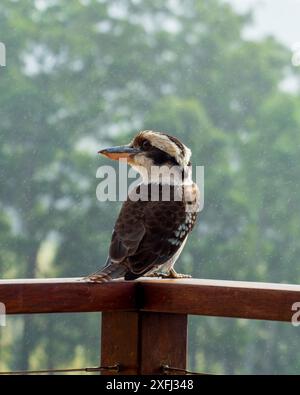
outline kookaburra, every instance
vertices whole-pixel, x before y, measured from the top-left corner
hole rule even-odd
[[[88,280],[96,282],[104,282],[123,277],[127,280],[133,280],[143,275],[170,278],[182,278],[190,276],[177,273],[174,269],[174,265],[184,246],[188,236],[194,226],[198,210],[199,193],[196,185],[191,178],[191,151],[176,138],[165,133],[150,131],[146,130],[139,133],[128,145],[110,148],[99,151],[99,153],[111,159],[118,160],[125,157],[130,165],[141,174],[142,182],[131,191],[123,205],[113,231],[109,252],[106,264],[102,269],[88,276]]]

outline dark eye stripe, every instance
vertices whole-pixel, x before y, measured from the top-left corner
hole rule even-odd
[[[152,147],[150,142],[148,140],[144,140],[141,145],[141,148],[144,150],[148,150]]]
[[[174,157],[171,156],[165,152],[157,148],[152,146],[150,150],[147,152],[147,156],[153,160],[154,164],[155,165],[160,166],[167,163],[170,163],[175,166],[179,166],[179,164]]]
[[[140,134],[134,138],[133,145],[135,147],[140,147],[143,151],[147,151],[147,157],[151,157],[148,153],[148,152],[152,152],[155,148],[156,149],[160,151],[159,149],[151,145],[150,141],[144,137],[144,134],[148,131],[143,131],[145,132],[138,133]],[[167,162],[171,163],[175,165],[179,165],[175,158],[162,151],[161,150],[162,154],[151,153],[151,155],[152,159],[158,163],[155,164],[162,163],[167,163]],[[180,151],[181,157],[185,157],[186,152],[185,151],[184,145],[175,137],[171,136],[168,134],[164,132],[157,132],[151,131],[153,132],[168,137],[169,140],[175,144]],[[147,149],[143,148],[143,143],[147,140],[151,146]]]

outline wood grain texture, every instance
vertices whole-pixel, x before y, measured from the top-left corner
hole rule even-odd
[[[50,279],[48,280],[0,280],[0,302],[4,303],[8,314],[53,313],[104,311],[130,311],[139,309],[143,311],[228,317],[283,321],[290,321],[293,314],[292,307],[293,303],[300,302],[300,285],[278,284],[209,280],[164,280],[142,279],[138,281],[117,281],[99,284],[86,282],[78,279]]]
[[[102,314],[101,339],[101,366],[112,366],[119,362],[120,366],[120,374],[131,375],[138,374],[139,368],[139,359],[140,355],[139,346],[139,312],[106,312]],[[117,375],[118,373],[110,371],[100,373],[103,375]]]
[[[140,369],[139,374],[145,375],[154,374],[162,374],[161,366],[166,365],[186,369],[187,359],[187,315],[183,314],[149,313],[140,313],[140,342],[141,346],[140,353]]]
[[[242,318],[281,321],[291,321],[292,315],[296,312],[292,311],[292,304],[300,301],[300,286],[296,285],[284,284],[255,283],[212,280],[155,280],[157,281],[142,280],[140,282],[143,295],[143,311],[174,313],[179,313],[199,315]]]
[[[130,375],[162,374],[162,365],[175,366],[184,369],[186,368],[187,350],[187,316],[183,314],[175,314],[132,312],[107,312],[102,314],[101,347],[101,366],[112,366],[118,363],[120,364],[120,373],[108,372],[102,372],[103,375],[113,374]]]
[[[47,280],[0,280],[0,302],[5,304],[7,314],[51,313],[84,312],[131,310],[135,309],[135,284],[131,282],[117,282],[98,284],[85,282],[78,279],[51,279]]]

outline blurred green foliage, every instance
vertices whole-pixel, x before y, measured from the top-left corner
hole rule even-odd
[[[251,15],[237,15],[230,6],[218,0],[165,1],[161,0],[85,0],[67,1],[45,0],[2,0],[0,6],[0,32],[7,49],[7,67],[0,69],[0,272],[1,278],[80,276],[92,272],[105,261],[112,228],[120,203],[101,203],[96,200],[96,168],[106,160],[96,157],[97,150],[107,144],[125,142],[140,129],[164,130],[181,138],[193,151],[193,164],[205,165],[205,208],[177,266],[197,277],[272,282],[299,282],[300,224],[298,212],[300,192],[300,130],[299,93],[281,90],[281,82],[288,76],[300,79],[296,69],[291,66],[291,53],[271,36],[256,42],[244,39],[243,30],[251,21]],[[190,364],[191,368],[217,373],[296,373],[300,367],[300,357],[294,352],[300,339],[299,329],[283,324],[211,318],[190,318]],[[97,313],[88,315],[17,317],[9,318],[8,326],[0,332],[0,369],[80,366],[98,363],[99,325]]]

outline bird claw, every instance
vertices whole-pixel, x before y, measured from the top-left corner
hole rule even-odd
[[[151,272],[153,273],[146,274],[145,277],[148,277],[161,278],[164,276],[164,273],[158,272]]]
[[[91,275],[91,276],[84,277],[80,280],[87,282],[94,283],[102,283],[106,281],[103,278],[103,276]]]
[[[177,273],[173,268],[163,277],[166,278],[173,279],[177,279],[192,278],[192,276],[187,274]]]
[[[176,272],[176,275],[171,275],[169,278],[179,279],[192,278],[192,276],[187,274],[179,273]]]
[[[173,269],[172,269],[167,273],[157,272],[153,272],[151,273],[146,275],[146,277],[153,277],[167,279],[179,279],[192,278],[192,276],[187,274],[178,273]]]

